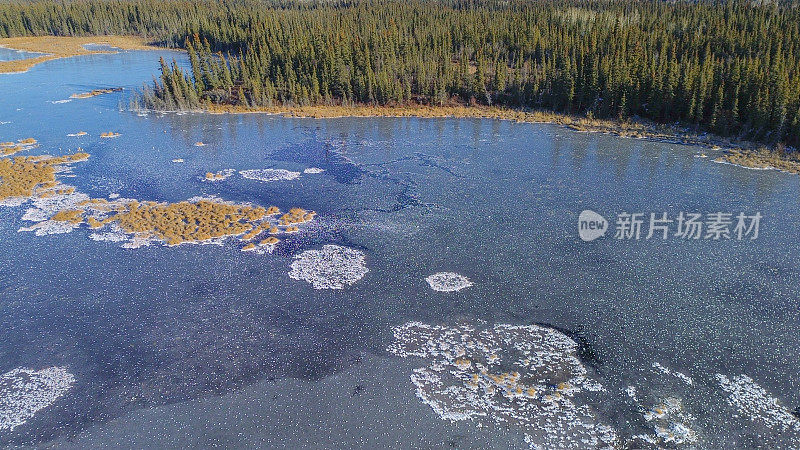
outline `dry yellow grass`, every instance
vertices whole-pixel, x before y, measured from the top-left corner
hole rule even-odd
[[[29,198],[35,195],[39,188],[42,197],[61,193],[58,188],[59,184],[55,176],[55,167],[64,164],[81,161],[87,159],[89,155],[85,153],[80,152],[75,154],[56,157],[30,156],[26,157],[0,158],[0,201],[12,198]]]
[[[51,220],[55,221],[59,221],[70,222],[76,224],[84,222],[82,216],[84,212],[81,210],[61,210],[51,217]]]
[[[4,142],[0,143],[0,156],[10,156],[22,151],[28,150],[37,146],[37,139],[29,138],[19,140],[17,143],[11,142]]]
[[[283,215],[279,220],[279,225],[287,226],[298,223],[303,223],[312,220],[316,213],[312,211],[308,212],[301,208],[292,208],[289,212]]]
[[[12,49],[33,52],[42,52],[46,54],[32,58],[0,62],[0,73],[24,72],[35,65],[49,60],[80,55],[103,53],[113,53],[106,51],[87,50],[83,46],[87,44],[105,44],[125,50],[151,50],[159,48],[147,44],[144,38],[133,36],[99,36],[69,37],[38,36],[34,37],[22,37],[0,38],[0,46]]]
[[[152,235],[171,245],[177,245],[184,242],[198,242],[221,237],[238,235],[250,231],[254,222],[265,218],[264,208],[228,204],[202,200],[197,202],[159,203],[151,202],[140,203],[135,201],[126,204],[124,210],[111,217],[126,232]]]
[[[758,169],[773,169],[796,174],[800,174],[800,156],[795,152],[787,152],[783,148],[769,149],[765,147],[755,149],[735,149],[727,151],[724,155],[715,160],[719,162],[724,162],[749,168]]]

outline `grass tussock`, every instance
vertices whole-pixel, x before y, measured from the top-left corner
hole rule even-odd
[[[56,221],[71,222],[69,223],[78,224],[83,222],[83,210],[70,209],[68,210],[63,210],[59,211],[51,217],[51,220]]]
[[[10,141],[0,143],[0,156],[9,156],[13,155],[22,151],[28,150],[37,146],[37,140],[33,138],[28,138],[19,140],[15,143]]]
[[[86,211],[91,211],[85,222],[93,229],[101,228],[110,223],[116,223],[125,232],[144,238],[154,238],[162,241],[169,245],[177,245],[189,242],[200,242],[235,236],[239,236],[239,240],[246,243],[243,249],[253,248],[256,244],[248,241],[252,241],[265,231],[275,232],[279,230],[268,212],[277,207],[266,208],[255,206],[234,204],[213,200],[186,201],[174,203],[140,202],[136,201],[114,202],[103,199],[94,199],[85,202]],[[306,222],[313,219],[313,215],[300,208],[293,208],[287,215],[296,220]],[[281,241],[272,235],[258,242],[258,246],[275,245]],[[297,232],[300,228],[291,226],[284,231]]]

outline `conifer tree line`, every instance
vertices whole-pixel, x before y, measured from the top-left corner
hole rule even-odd
[[[719,133],[800,147],[800,11],[796,4],[735,1],[571,0],[361,0],[307,1],[228,0],[187,2],[175,0],[39,0],[0,4],[0,35],[40,35],[139,34],[164,45],[187,49],[191,68],[183,69],[162,59],[160,75],[144,93],[145,105],[158,109],[201,108],[215,103],[255,107],[279,105],[354,104],[399,105],[414,103],[437,105],[464,103],[547,109],[602,118],[638,116],[661,122],[681,122]]]

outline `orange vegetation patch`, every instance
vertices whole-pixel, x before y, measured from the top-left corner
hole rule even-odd
[[[16,142],[4,142],[0,143],[0,156],[9,156],[17,153],[23,151],[28,150],[37,146],[37,140],[33,138],[25,138],[27,139],[22,139]]]
[[[91,228],[97,230],[113,223],[118,231],[133,235],[132,239],[159,240],[170,246],[188,242],[200,242],[240,235],[243,241],[252,240],[265,231],[279,232],[275,216],[281,212],[275,205],[268,208],[246,204],[235,204],[212,198],[208,199],[203,198],[173,203],[163,203],[125,199],[111,200],[84,197],[78,201],[69,202],[69,206],[59,210],[50,210],[48,215],[51,222],[69,223],[76,226],[85,222]],[[75,194],[74,187],[63,185],[56,178],[59,166],[88,159],[89,153],[78,152],[70,155],[55,157],[46,155],[0,158],[0,201],[11,199],[6,205],[18,205],[20,200]],[[311,219],[314,215],[300,208],[293,208],[281,218],[281,222],[301,223]],[[280,242],[275,236],[269,236],[258,243],[248,242],[243,249],[275,245]],[[16,148],[17,143],[0,144],[0,148]],[[36,141],[32,139],[18,141],[27,145],[33,145]]]
[[[154,50],[159,48],[147,44],[144,38],[132,36],[94,36],[76,37],[30,36],[24,37],[0,38],[0,46],[13,49],[34,52],[40,52],[45,54],[36,57],[18,60],[0,62],[0,73],[23,72],[40,63],[54,59],[82,55],[105,53],[114,53],[109,51],[93,50],[88,50],[82,46],[89,44],[104,44],[125,50]]]
[[[56,221],[70,222],[76,224],[83,222],[83,210],[78,210],[72,209],[70,210],[63,210],[59,211],[51,217],[51,220]]]
[[[259,225],[255,226],[252,230],[244,234],[241,238],[242,241],[245,241],[253,239],[259,235],[266,230],[278,229],[272,224],[268,221],[262,221]],[[269,216],[266,213],[265,216]]]
[[[6,158],[0,159],[0,201],[12,198],[29,198],[35,195],[46,196],[58,193],[61,189],[68,192],[69,188],[60,188],[55,176],[57,166],[85,160],[90,156],[86,153],[79,152],[74,154],[59,157],[37,156]]]
[[[112,132],[105,132],[100,135],[101,138],[115,138],[120,136],[120,133]]]
[[[86,222],[92,229],[98,229],[110,223],[116,223],[123,232],[134,235],[136,239],[148,240],[153,239],[162,241],[169,245],[178,245],[183,243],[200,242],[236,236],[240,236],[240,241],[251,241],[265,231],[278,229],[265,208],[256,206],[229,203],[214,199],[203,199],[169,203],[145,202],[126,200],[111,201],[104,199],[92,199],[81,202],[80,206],[87,215]],[[242,249],[247,250],[262,246],[273,246],[281,241],[273,236],[269,236],[258,243],[248,242]]]
[[[122,230],[128,233],[135,233],[144,237],[153,237],[161,240],[170,245],[176,245],[186,242],[196,242],[246,233],[253,228],[253,223],[262,219],[266,216],[264,208],[231,204],[207,200],[200,200],[195,202],[186,201],[175,203],[163,203],[131,201],[121,205],[113,206],[116,213],[108,218],[108,222],[117,222]]]
[[[226,179],[231,175],[231,171],[227,171],[213,172],[207,172],[204,177],[204,181],[222,181]]]
[[[292,208],[289,212],[283,215],[279,220],[280,225],[286,226],[288,225],[307,222],[312,220],[316,214],[315,212],[311,211],[307,211],[301,208]]]

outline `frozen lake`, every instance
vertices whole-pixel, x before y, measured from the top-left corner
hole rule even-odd
[[[123,247],[120,242],[93,239],[85,223],[68,233],[42,235],[17,230],[32,225],[22,217],[31,205],[0,207],[0,374],[0,444],[44,444],[80,448],[88,446],[365,447],[603,447],[796,448],[800,443],[799,361],[800,185],[798,176],[713,163],[714,151],[689,146],[574,132],[556,126],[473,119],[301,119],[266,115],[140,114],[127,110],[129,95],[156,74],[159,56],[184,60],[182,54],[164,51],[93,55],[49,61],[20,74],[0,75],[0,142],[34,137],[40,145],[16,156],[70,154],[81,148],[92,156],[58,179],[91,198],[177,202],[200,196],[287,210],[297,206],[318,214],[296,233],[282,235],[271,253],[245,251],[236,238],[213,245]],[[676,219],[680,213],[762,214],[758,239],[645,239],[650,214]],[[578,215],[588,208],[608,218],[611,229],[605,237],[586,243],[578,237]],[[645,214],[641,239],[614,239],[614,220],[623,212]],[[426,277],[448,271],[469,278],[463,289],[433,290]],[[40,387],[10,381],[49,368],[62,369]],[[116,86],[124,91],[71,100],[73,94]],[[307,278],[307,272],[332,261],[339,266]],[[33,400],[44,406],[26,415],[19,410]],[[224,180],[205,182],[208,173],[227,174]],[[585,416],[576,426],[571,413]]]

